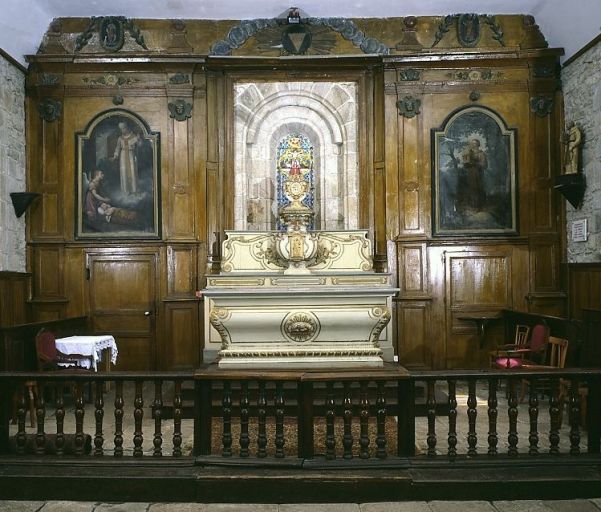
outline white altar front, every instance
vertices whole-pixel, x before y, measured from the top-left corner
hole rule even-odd
[[[364,230],[349,231],[316,231],[301,233],[229,231],[223,244],[221,273],[207,277],[207,286],[203,293],[205,300],[205,338],[204,361],[211,361],[218,357],[220,368],[311,368],[383,366],[383,361],[393,361],[393,351],[389,321],[391,317],[391,298],[399,290],[391,286],[390,275],[373,272],[371,244]],[[300,252],[304,258],[293,258]]]

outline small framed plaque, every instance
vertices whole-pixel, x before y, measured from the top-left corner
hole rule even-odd
[[[577,220],[572,222],[571,234],[573,242],[586,242],[588,238],[587,219]]]

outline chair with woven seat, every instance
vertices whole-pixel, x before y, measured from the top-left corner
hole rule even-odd
[[[549,337],[549,329],[547,325],[543,324],[537,324],[532,328],[530,337],[526,346],[522,345],[507,345],[500,347],[493,359],[493,367],[504,369],[524,368],[524,367],[543,364],[545,359],[545,354]]]

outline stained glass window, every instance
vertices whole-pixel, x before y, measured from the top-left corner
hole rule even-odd
[[[284,185],[292,175],[301,175],[309,184],[309,192],[302,202],[306,206],[314,210],[315,196],[314,158],[313,145],[309,139],[301,134],[290,134],[279,141],[276,157],[277,167],[276,173],[277,193],[277,208],[278,213],[282,207],[288,206],[290,202],[286,197],[284,190]],[[277,226],[277,230],[284,230],[286,227],[278,215]],[[314,222],[312,219],[309,229],[314,229]]]

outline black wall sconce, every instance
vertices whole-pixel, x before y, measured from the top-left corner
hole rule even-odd
[[[557,176],[556,175],[554,188],[558,190],[571,205],[576,209],[580,207],[583,199],[586,186],[585,177],[583,173],[579,172],[577,173],[570,173]]]
[[[9,194],[10,195],[15,212],[17,218],[21,217],[23,214],[32,203],[40,194],[32,192],[14,192]]]

